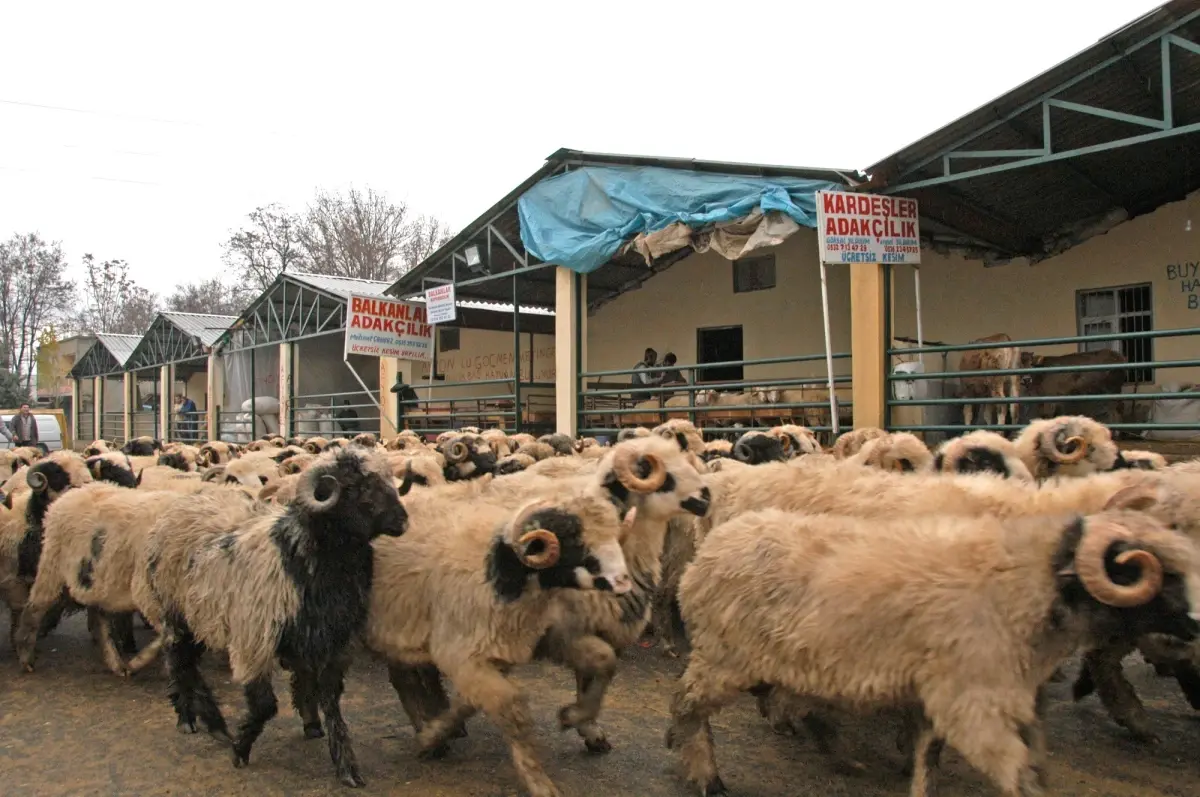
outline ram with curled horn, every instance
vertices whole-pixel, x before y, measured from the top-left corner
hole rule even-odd
[[[1084,416],[1062,416],[1053,419],[1033,421],[1024,429],[1014,442],[1018,455],[1036,479],[1045,479],[1056,476],[1075,477],[1111,470],[1118,461],[1119,451],[1108,428],[1092,419]]]

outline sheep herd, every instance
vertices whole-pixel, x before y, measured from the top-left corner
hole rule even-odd
[[[351,787],[364,785],[340,706],[347,667],[359,647],[382,659],[424,757],[442,757],[480,709],[501,729],[522,789],[536,797],[560,795],[534,745],[534,719],[511,670],[536,659],[561,664],[576,675],[576,699],[558,712],[559,728],[576,732],[589,752],[612,749],[599,717],[621,653],[651,629],[669,656],[687,650],[686,669],[663,699],[671,708],[665,743],[679,754],[684,779],[704,795],[724,794],[709,724],[712,714],[742,693],[753,694],[771,727],[806,733],[840,767],[861,768],[839,744],[839,726],[853,715],[885,710],[905,719],[898,743],[910,753],[913,796],[930,794],[940,750],[948,743],[1008,796],[1045,794],[1044,687],[1076,651],[1084,654],[1074,698],[1096,693],[1114,720],[1140,739],[1154,739],[1153,722],[1120,669],[1125,656],[1137,649],[1200,707],[1200,466],[1118,449],[1107,428],[1084,416],[1034,421],[1013,438],[976,431],[930,449],[914,435],[862,428],[842,435],[827,452],[804,426],[783,426],[708,443],[687,420],[623,432],[616,443],[465,428],[428,442],[410,431],[381,443],[373,435],[188,445],[137,438],[119,449],[97,440],[83,452],[0,451],[0,595],[12,613],[11,638],[22,669],[34,672],[38,645],[66,612],[82,610],[108,670],[126,677],[164,659],[168,697],[181,732],[207,731],[241,767],[278,707],[271,677],[285,669],[305,738],[326,738],[338,780]],[[206,651],[224,651],[247,708],[235,727],[228,726],[198,666]],[[156,633],[140,651],[132,633],[137,617]]]

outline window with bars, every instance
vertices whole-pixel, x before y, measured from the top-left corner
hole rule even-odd
[[[460,349],[460,329],[455,327],[444,327],[439,329],[439,351],[444,352],[456,351]]]
[[[1150,283],[1110,288],[1082,290],[1077,293],[1077,319],[1079,336],[1087,336],[1149,331],[1153,329],[1152,288]],[[1108,348],[1121,352],[1130,363],[1153,362],[1153,341],[1150,337],[1130,340],[1104,341],[1082,344],[1082,351],[1091,351]],[[1154,379],[1153,368],[1130,368],[1127,380],[1133,383],[1152,383]]]

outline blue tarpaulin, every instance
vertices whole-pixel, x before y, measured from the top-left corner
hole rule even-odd
[[[832,182],[794,177],[763,177],[694,172],[657,167],[608,167],[586,166],[540,181],[518,199],[521,238],[527,251],[544,262],[559,264],[581,274],[592,272],[612,258],[623,242],[640,233],[657,231],[679,221],[693,228],[741,219],[756,209],[782,212],[802,226],[816,227],[815,191],[845,189]]]

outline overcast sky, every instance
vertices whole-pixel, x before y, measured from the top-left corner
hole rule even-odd
[[[129,261],[137,281],[158,292],[221,271],[220,243],[254,206],[277,201],[300,208],[317,187],[371,186],[460,228],[514,187],[558,148],[794,165],[864,168],[1086,47],[1158,5],[1147,0],[1010,0],[1000,5],[941,0],[775,3],[556,2],[442,3],[344,2],[314,8],[293,2],[113,3],[75,2],[5,4],[0,52],[0,238],[30,230],[62,242],[73,266],[85,252]]]

